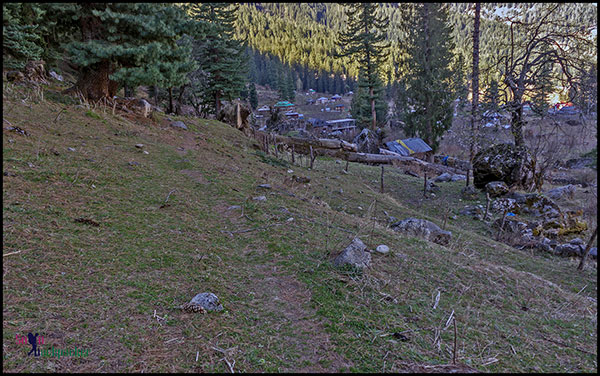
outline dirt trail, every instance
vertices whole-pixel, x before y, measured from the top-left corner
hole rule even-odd
[[[298,358],[289,360],[289,366],[283,372],[338,372],[351,366],[350,362],[334,351],[329,336],[325,331],[324,325],[315,318],[315,311],[308,306],[312,295],[305,285],[293,277],[282,272],[269,265],[260,265],[257,270],[266,276],[261,282],[256,285],[256,298],[261,301],[265,310],[281,314],[281,322],[277,324],[281,333],[285,333],[281,337],[291,351],[297,354]]]

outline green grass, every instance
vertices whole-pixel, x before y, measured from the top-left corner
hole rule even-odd
[[[399,219],[414,216],[442,224],[447,208],[454,214],[467,202],[459,200],[463,182],[443,183],[436,199],[422,199],[422,181],[387,166],[385,170],[386,194],[378,193],[380,167],[351,164],[348,175],[341,172],[345,166],[330,158],[317,158],[313,170],[253,150],[253,142],[231,127],[212,120],[181,118],[191,131],[172,129],[164,118],[130,119],[108,112],[100,120],[63,100],[29,103],[8,95],[4,96],[5,119],[31,133],[27,137],[3,130],[3,169],[17,175],[3,178],[3,253],[20,252],[3,258],[3,371],[230,372],[224,358],[239,372],[325,371],[396,372],[413,370],[411,364],[441,365],[452,363],[453,326],[443,329],[452,310],[457,322],[458,362],[485,372],[597,372],[596,354],[597,271],[593,262],[582,272],[576,272],[577,260],[561,259],[514,249],[490,239],[489,225],[459,215],[445,225],[454,235],[448,248],[389,231],[385,212]],[[50,345],[91,349],[87,359],[28,359],[26,347],[15,344],[15,336],[33,330],[44,333]],[[373,254],[372,265],[364,271],[333,267],[331,261],[356,234],[372,249],[386,243],[392,251],[386,255]],[[171,309],[203,291],[212,291],[221,298],[225,310],[196,316]],[[287,170],[311,178],[310,185],[292,182]],[[73,221],[83,217],[99,223],[98,227]],[[393,337],[395,332],[406,332],[407,342]],[[431,309],[438,290],[441,298],[436,309]],[[264,203],[251,200],[260,194],[268,198]],[[267,182],[274,188],[266,190],[256,187]],[[143,143],[147,156],[133,145]],[[58,122],[52,121],[65,108]]]

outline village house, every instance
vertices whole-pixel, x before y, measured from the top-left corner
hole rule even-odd
[[[409,156],[417,158],[423,160],[429,160],[433,153],[432,148],[420,138],[407,138],[409,139],[391,141],[385,143],[386,147],[391,151],[404,156]]]
[[[321,97],[316,100],[316,104],[325,104],[329,102],[329,99],[325,97]]]
[[[336,94],[331,97],[331,101],[334,102],[341,100],[342,97],[338,94]]]
[[[337,104],[336,106],[335,104],[334,111],[342,112],[345,108],[345,105],[341,104]]]
[[[274,106],[277,110],[282,110],[282,109],[286,111],[293,110],[291,111],[295,110],[295,105],[291,103],[288,101],[279,101],[281,102],[277,102]]]

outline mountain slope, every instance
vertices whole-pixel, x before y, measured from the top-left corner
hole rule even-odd
[[[442,224],[445,208],[458,209],[462,182],[446,183],[436,200],[421,199],[422,181],[385,167],[386,194],[378,193],[380,167],[350,164],[349,174],[342,174],[343,164],[319,157],[313,170],[261,154],[241,132],[213,120],[173,117],[186,123],[190,131],[172,128],[164,115],[154,115],[154,120],[111,114],[111,109],[88,109],[55,92],[57,88],[45,89],[44,100],[28,89],[5,84],[3,146],[3,371],[208,372],[342,371],[389,372],[424,370],[452,370],[453,327],[445,324],[453,311],[457,321],[457,362],[484,372],[528,372],[597,371],[596,268],[588,267],[582,274],[575,271],[576,261],[516,250],[489,239],[484,224],[461,217],[446,224],[454,239],[447,248],[388,230],[386,213],[401,219],[412,215]],[[332,268],[331,261],[357,234],[372,249],[383,243],[392,249],[388,255],[373,254],[372,265],[362,273]],[[26,355],[30,347],[15,343],[15,335],[25,335],[32,330],[45,336],[44,347],[89,349],[89,357],[33,358]],[[206,290],[218,294],[225,309],[220,313],[190,314],[171,308]],[[288,171],[311,178],[310,184],[294,183]],[[11,125],[26,130],[27,136],[6,128]],[[270,184],[272,189],[259,188],[258,184]],[[266,201],[252,200],[264,194]],[[432,308],[439,291],[439,304]]]

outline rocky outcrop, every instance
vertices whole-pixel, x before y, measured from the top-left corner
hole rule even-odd
[[[504,182],[500,181],[494,181],[490,182],[485,185],[485,189],[490,195],[490,197],[498,197],[503,195],[509,192],[509,188]]]
[[[200,293],[195,296],[188,304],[193,305],[199,306],[207,310],[219,311],[223,310],[223,306],[220,304],[219,299],[215,294],[208,292]]]
[[[465,187],[461,189],[461,195],[462,199],[469,200],[476,200],[478,196],[478,192],[477,191],[473,186],[470,185]]]
[[[366,128],[365,128],[354,138],[353,143],[357,145],[357,151],[360,153],[366,153],[375,154],[379,153],[379,136],[374,132]]]
[[[335,258],[333,264],[337,267],[341,267],[345,265],[350,265],[357,268],[364,268],[369,266],[371,259],[371,254],[366,251],[367,247],[359,238],[354,238],[351,244],[346,247],[342,252],[342,253]]]
[[[392,230],[415,236],[420,237],[432,242],[443,245],[448,245],[452,236],[451,232],[443,230],[433,223],[426,220],[413,218],[409,218],[390,225]]]
[[[542,178],[536,173],[535,169],[536,165],[532,155],[523,147],[517,147],[512,144],[499,144],[483,150],[476,154],[474,159],[473,166],[474,184],[476,188],[483,189],[487,183],[494,181],[502,181],[507,184],[510,188],[521,188],[530,191],[542,184]]]
[[[466,176],[461,174],[453,174],[445,172],[438,176],[434,179],[434,182],[451,182],[463,180],[466,180]]]

